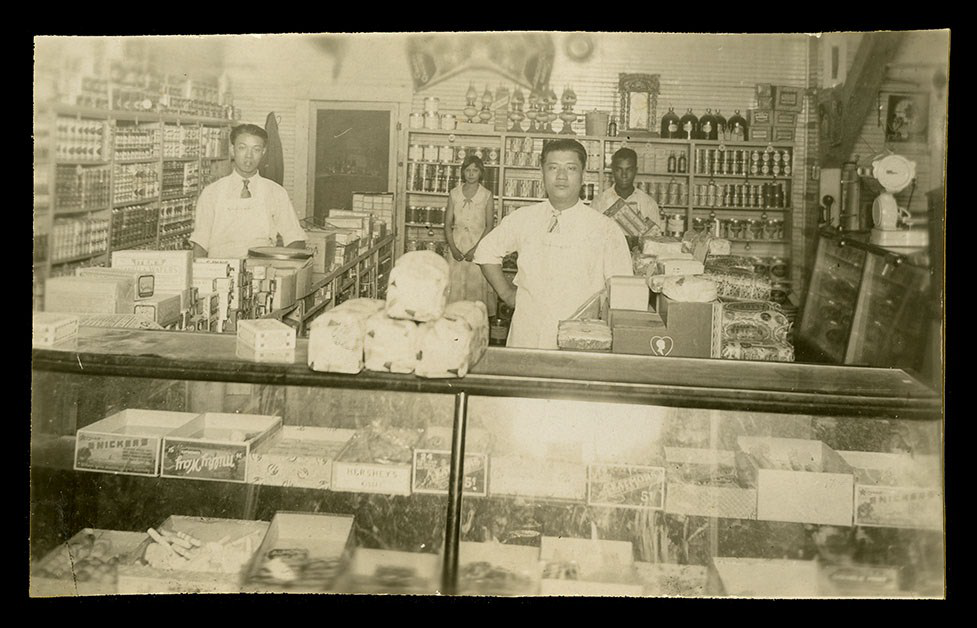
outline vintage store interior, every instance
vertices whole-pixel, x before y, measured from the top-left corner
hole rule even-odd
[[[944,471],[944,230],[950,30],[801,34],[503,32],[34,37],[33,351],[32,356],[30,462],[30,594],[34,597],[193,592],[402,593],[427,595],[826,598],[946,596]],[[531,220],[553,211],[548,228],[530,233]],[[220,240],[262,231],[239,248]],[[539,345],[523,342],[529,328],[541,328]]]

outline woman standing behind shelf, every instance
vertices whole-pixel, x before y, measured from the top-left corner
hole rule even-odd
[[[467,156],[463,162],[461,169],[463,182],[450,190],[444,222],[445,235],[449,250],[450,282],[449,302],[461,300],[477,300],[485,303],[489,316],[494,316],[496,309],[496,295],[482,274],[480,267],[473,262],[474,251],[481,240],[493,227],[494,215],[493,209],[494,205],[492,192],[481,185],[485,170],[482,160],[475,156]]]

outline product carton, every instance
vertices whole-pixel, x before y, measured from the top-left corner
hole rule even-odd
[[[664,507],[665,491],[665,468],[658,466],[619,464],[590,464],[588,470],[587,503],[592,506],[600,506],[631,509],[652,509],[659,510]]]
[[[820,575],[817,562],[813,560],[798,560],[730,557],[714,557],[709,569],[708,594],[713,595],[759,598],[811,598],[820,596]]]
[[[775,93],[775,109],[783,111],[789,111],[800,112],[803,107],[803,102],[804,92],[803,88],[788,86],[776,86]]]
[[[241,414],[205,413],[164,437],[162,477],[214,480],[245,483],[248,476],[247,469],[250,452],[267,439],[282,426],[282,418],[275,416]]]
[[[135,301],[132,312],[136,315],[144,316],[165,327],[175,323],[180,319],[182,294],[186,291],[176,292],[157,291],[152,297]]]
[[[310,229],[305,231],[306,235],[306,249],[314,251],[312,270],[315,273],[324,274],[329,272],[335,262],[336,252],[336,233],[317,229]]]
[[[663,356],[668,354],[668,345],[666,339],[669,334],[659,313],[649,311],[643,312],[638,312],[619,310],[610,310],[608,314],[610,321],[612,336],[612,352],[616,353]]]
[[[247,483],[276,486],[310,488],[323,490],[331,487],[333,467],[333,462],[353,435],[356,430],[298,426],[283,426],[273,437],[251,451],[247,472]]]
[[[607,279],[607,287],[609,295],[609,309],[630,310],[642,312],[648,311],[650,295],[648,285],[644,277],[624,276],[613,276]]]
[[[411,494],[413,449],[423,432],[415,429],[386,427],[371,427],[357,430],[333,464],[332,490],[338,491],[406,495]]]
[[[846,461],[833,450],[820,441],[789,438],[739,436],[738,441],[739,448],[749,456],[756,468],[758,493],[757,518],[761,520],[851,526],[853,521],[854,471]]]
[[[914,456],[902,453],[839,451],[839,455],[853,467],[855,475],[854,500],[854,525],[942,530],[944,518],[944,502],[941,488],[943,473],[937,456],[918,455]]]
[[[587,492],[587,467],[579,462],[534,457],[522,455],[495,456],[491,459],[489,488],[491,495],[501,495],[585,501]]]
[[[769,109],[751,109],[749,113],[748,121],[751,129],[755,126],[768,126],[773,124],[774,116],[774,112]]]
[[[633,563],[633,548],[631,542],[561,537],[543,536],[540,545],[540,559],[543,564],[541,591],[542,595],[593,595],[626,596],[642,595],[644,588],[637,579]]]
[[[174,515],[169,517],[155,529],[182,533],[198,540],[203,546],[191,549],[191,555],[202,553],[210,558],[206,562],[217,567],[212,571],[193,570],[180,568],[180,561],[164,566],[147,561],[146,549],[156,542],[147,534],[143,534],[142,544],[134,551],[136,560],[118,567],[118,592],[124,594],[169,593],[240,593],[246,572],[269,528],[269,522],[259,521],[223,519]]]
[[[241,320],[237,326],[237,341],[239,345],[244,345],[257,350],[279,350],[294,349],[296,345],[296,330],[282,322],[272,319],[256,319],[254,320]]]
[[[135,285],[132,276],[111,276],[94,275],[90,276],[65,276],[48,278],[44,285],[44,310],[50,312],[112,314],[131,314],[135,295]]]
[[[458,588],[460,594],[477,595],[534,595],[539,593],[541,576],[540,552],[538,547],[506,544],[495,542],[463,542],[459,544]]]
[[[136,558],[134,554],[145,538],[145,533],[84,528],[65,543],[60,545],[31,567],[29,590],[31,597],[51,597],[97,595],[112,595],[117,593],[117,564],[133,562]],[[101,565],[109,565],[108,570],[102,570]]]
[[[711,449],[665,447],[667,470],[667,482],[665,511],[673,514],[748,519],[757,519],[757,499],[756,478],[751,475],[752,469],[741,469],[736,460],[736,452]]]
[[[665,324],[667,332],[663,339],[662,351],[655,354],[679,357],[721,357],[722,304],[718,302],[704,303],[675,301],[663,295],[657,295],[657,310]]]
[[[79,326],[79,319],[77,315],[69,314],[42,312],[32,312],[32,347],[49,347],[61,342],[77,337]]]
[[[192,278],[193,260],[191,251],[184,250],[164,251],[142,250],[123,250],[112,252],[111,263],[112,268],[126,269],[155,276],[155,289],[160,290],[177,292],[186,289],[192,285]]]
[[[200,415],[195,413],[137,409],[126,409],[78,430],[75,439],[74,468],[81,471],[91,471],[155,477],[160,475],[163,437],[188,424]]]
[[[311,513],[281,512],[276,513],[248,569],[243,591],[282,592],[325,592],[334,591],[338,577],[345,566],[352,541],[353,516]]]
[[[705,597],[707,588],[708,572],[708,567],[696,565],[683,565],[668,563],[652,563],[636,561],[634,565],[638,581],[643,584],[643,596],[656,597]]]
[[[791,111],[775,111],[773,117],[772,125],[792,128],[796,127],[799,117],[798,113]]]
[[[761,142],[766,141],[773,141],[773,129],[772,125],[756,125],[754,126],[750,126],[748,130],[749,141]]]
[[[116,268],[98,267],[83,267],[76,270],[76,276],[128,276],[132,278],[135,286],[135,298],[143,299],[153,296],[155,288],[155,278],[153,274]]]
[[[771,127],[771,141],[778,142],[793,142],[796,136],[796,132],[794,126],[775,125]]]
[[[418,553],[357,547],[354,552],[348,571],[344,578],[343,591],[357,593],[435,594],[440,590],[441,565],[442,561],[440,555],[429,553]]]

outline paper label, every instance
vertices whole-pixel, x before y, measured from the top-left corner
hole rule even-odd
[[[405,495],[409,495],[411,491],[411,466],[404,464],[388,465],[382,464],[339,461],[334,461],[333,466],[333,490],[339,491]]]
[[[76,436],[75,458],[74,469],[79,470],[96,471],[146,476],[155,476],[159,474],[159,455],[160,439],[116,434],[102,434],[79,431]]]
[[[940,529],[943,523],[943,502],[941,490],[937,488],[897,487],[859,485],[855,487],[855,525],[909,528]]]
[[[215,443],[166,439],[164,445],[162,477],[201,479],[246,483],[248,450],[244,445],[228,443]]]
[[[451,452],[442,450],[414,450],[412,484],[413,492],[419,493],[448,494]],[[472,453],[466,453],[464,464],[463,493],[467,496],[487,496],[487,472],[488,460],[486,454]]]
[[[588,467],[588,484],[587,501],[589,505],[639,509],[662,509],[664,505],[664,493],[665,471],[664,467],[657,467],[638,465],[625,465],[595,464]]]

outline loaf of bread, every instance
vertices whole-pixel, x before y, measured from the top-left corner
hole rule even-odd
[[[703,263],[694,259],[689,259],[668,257],[658,259],[658,274],[665,275],[696,275],[704,273]]]
[[[731,267],[724,270],[707,270],[703,276],[716,282],[719,296],[725,299],[738,300],[750,300],[769,301],[772,287],[769,279],[760,276],[751,271],[736,267]]]
[[[682,241],[674,237],[657,235],[647,235],[643,238],[642,247],[642,253],[645,255],[650,255],[662,257],[671,257],[678,256],[683,253],[683,246]]]
[[[610,351],[612,346],[612,335],[608,323],[602,320],[590,319],[570,320],[559,321],[557,343],[560,349],[584,351]]]
[[[488,344],[488,319],[486,307],[482,301],[456,301],[447,305],[443,315],[439,320],[420,324],[415,375],[427,378],[441,378],[464,377],[486,351]]]
[[[698,302],[707,303],[717,300],[717,287],[715,282],[698,276],[666,276],[664,278],[661,292],[669,298],[679,302]]]
[[[412,373],[416,366],[419,347],[419,332],[418,325],[415,321],[389,318],[384,312],[380,311],[370,316],[366,322],[364,344],[364,362],[366,370],[397,373]]]
[[[348,300],[316,317],[309,326],[308,365],[312,370],[325,372],[358,373],[364,368],[364,341],[367,321],[372,315],[383,311],[385,304],[383,300],[375,299],[358,298]]]
[[[423,250],[408,252],[398,258],[390,273],[386,301],[386,312],[389,317],[424,322],[438,320],[444,312],[450,288],[449,283],[449,266],[445,259],[432,251]]]

